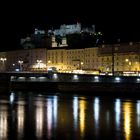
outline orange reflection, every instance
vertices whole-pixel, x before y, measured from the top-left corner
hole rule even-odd
[[[123,105],[123,112],[124,122],[124,126],[125,138],[126,140],[130,140],[131,138],[131,118],[132,120],[131,115],[132,109],[131,111],[132,105],[133,104],[129,102],[125,102]]]
[[[2,105],[0,108],[0,140],[3,140],[7,138],[8,124],[8,119],[7,121],[8,117],[8,113],[7,115],[8,111],[7,113],[8,109],[7,111],[7,106]]]
[[[80,123],[80,128],[81,136],[83,137],[84,136],[85,126],[85,114],[86,104],[85,100],[80,100],[79,102],[79,106],[80,112],[79,113],[80,121],[79,119]]]

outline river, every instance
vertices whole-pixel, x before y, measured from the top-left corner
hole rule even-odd
[[[90,95],[86,96],[86,93],[81,95],[75,94],[60,93],[30,92],[23,92],[13,92],[5,94],[0,94],[0,140],[24,140],[28,139],[33,140],[85,140],[93,139],[100,140],[106,139],[121,140],[125,140],[140,139],[140,98],[129,98],[123,97],[123,98],[104,96],[96,96]]]

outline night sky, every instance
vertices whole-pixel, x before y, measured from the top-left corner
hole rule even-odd
[[[35,1],[30,2],[25,0],[18,2],[4,3],[2,6],[3,8],[0,13],[1,19],[1,32],[2,36],[1,39],[1,44],[5,44],[0,46],[0,50],[11,50],[19,48],[19,44],[20,38],[24,37],[33,33],[34,28],[46,29],[49,28],[55,28],[60,26],[60,24],[74,24],[80,22],[84,26],[90,26],[93,24],[95,25],[96,31],[100,31],[104,34],[104,38],[105,42],[115,42],[119,38],[121,42],[136,41],[140,41],[140,19],[139,4],[134,2],[129,1],[123,2],[113,0],[112,2],[103,2],[99,0],[97,1],[82,1],[84,2],[73,0],[67,0],[63,2],[61,1],[58,2],[51,0],[51,2],[47,1],[43,1],[33,2]]]

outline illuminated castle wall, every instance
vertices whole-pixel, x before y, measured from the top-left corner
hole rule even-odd
[[[59,29],[49,30],[48,31],[49,35],[51,32],[51,34],[56,35],[65,36],[69,34],[79,33],[84,32],[95,33],[95,25],[91,25],[93,26],[91,28],[87,27],[83,28],[82,27],[80,23],[75,24],[67,25],[65,24],[61,25]]]

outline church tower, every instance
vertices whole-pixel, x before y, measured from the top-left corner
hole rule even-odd
[[[61,47],[67,47],[68,46],[67,42],[67,38],[65,37],[62,38],[62,42],[60,46]]]
[[[57,43],[55,39],[55,36],[52,36],[51,39],[51,47],[57,47]]]

